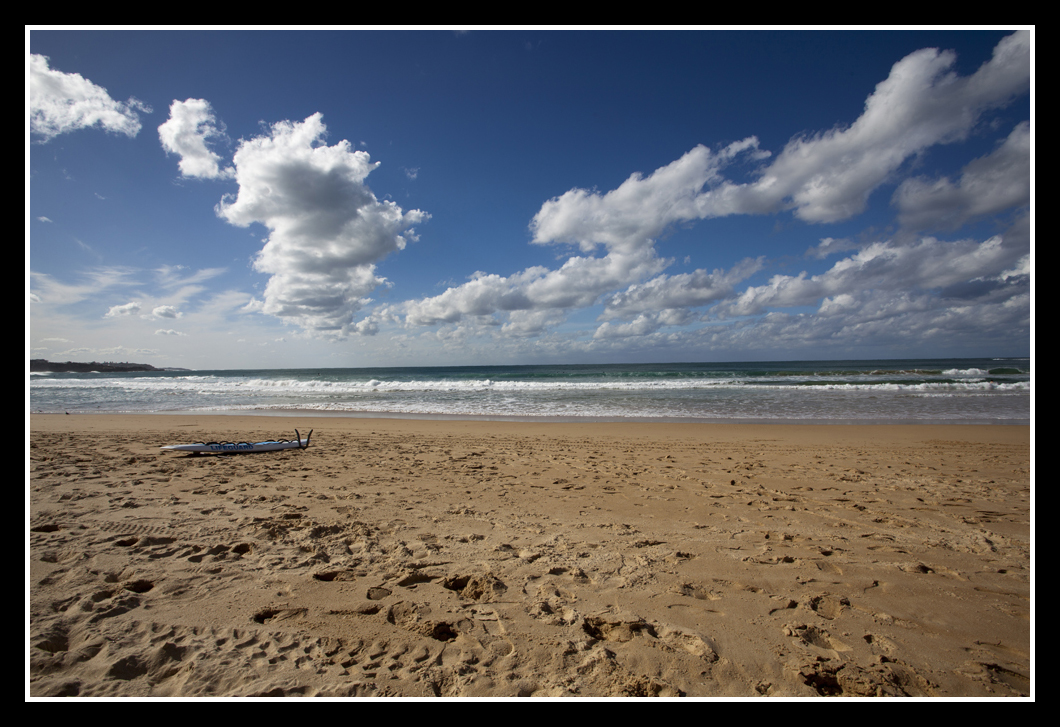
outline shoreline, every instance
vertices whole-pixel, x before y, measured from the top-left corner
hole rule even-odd
[[[30,415],[28,425],[29,694],[33,697],[356,696],[430,697],[607,696],[781,697],[872,696],[1032,698],[1031,427],[1006,425],[875,425],[497,421],[197,414]],[[216,439],[252,440],[291,436],[314,428],[310,448],[248,455],[189,455],[160,452],[161,445]]]
[[[622,423],[639,424],[692,424],[764,426],[971,426],[1031,426],[1031,418],[1002,420],[994,419],[800,419],[637,417],[543,416],[448,414],[355,411],[341,412],[306,409],[278,410],[274,409],[254,410],[227,409],[208,411],[118,411],[30,412],[30,416],[113,416],[117,417],[134,416],[182,417],[191,416],[215,417],[286,418],[384,420],[437,421],[481,421],[486,422],[592,424]]]
[[[702,438],[711,442],[738,441],[755,434],[788,435],[834,435],[844,431],[858,439],[865,437],[881,443],[918,442],[926,429],[934,430],[932,438],[985,442],[1025,443],[1032,447],[1030,424],[903,423],[881,422],[842,424],[807,421],[797,423],[729,421],[725,422],[603,419],[590,421],[582,418],[556,419],[502,419],[467,417],[452,419],[448,417],[364,416],[335,416],[307,414],[249,414],[240,412],[214,413],[187,412],[183,413],[140,413],[30,414],[29,431],[64,431],[76,429],[89,433],[107,429],[116,430],[153,428],[182,430],[193,427],[211,431],[222,430],[234,433],[238,430],[275,431],[277,436],[296,426],[301,430],[329,428],[345,432],[361,431],[367,428],[393,428],[402,431],[450,428],[463,433],[492,434],[507,430],[517,434],[524,430],[538,434],[580,434],[586,436],[642,436],[649,432],[654,437]],[[301,419],[311,420],[311,425],[299,424]],[[270,424],[276,429],[263,429]]]

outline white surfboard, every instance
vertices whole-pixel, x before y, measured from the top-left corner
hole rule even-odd
[[[263,452],[297,448],[304,449],[308,447],[313,430],[311,430],[305,439],[301,439],[300,434],[296,428],[296,438],[292,440],[272,440],[252,443],[244,442],[205,442],[186,444],[161,446],[161,450],[197,453],[248,453]]]

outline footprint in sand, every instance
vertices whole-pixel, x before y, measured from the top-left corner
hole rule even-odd
[[[719,657],[716,644],[701,635],[687,629],[674,626],[659,625],[656,631],[657,637],[662,641],[672,646],[683,650],[710,663],[718,661]]]
[[[840,597],[829,595],[820,595],[809,600],[809,607],[819,615],[829,620],[833,620],[837,618],[846,610],[850,607],[850,600],[846,597]]]
[[[429,618],[432,609],[426,604],[401,601],[392,605],[387,610],[386,621],[413,633],[423,635],[438,641],[452,641],[456,639],[458,632],[452,623]]]
[[[487,602],[492,601],[507,590],[507,586],[498,578],[490,572],[471,576],[461,575],[453,576],[443,579],[442,584],[446,589],[457,592],[461,599],[479,602]]]
[[[850,651],[851,647],[834,637],[827,631],[814,626],[803,625],[788,625],[783,628],[783,634],[795,637],[802,643],[822,649],[838,652]]]
[[[625,642],[630,641],[641,633],[653,637],[657,636],[653,625],[636,616],[605,613],[585,617],[583,624],[583,629],[591,638],[603,641]]]
[[[674,589],[675,593],[698,600],[709,601],[717,601],[723,597],[713,590],[700,584],[690,583],[685,583],[678,586]]]

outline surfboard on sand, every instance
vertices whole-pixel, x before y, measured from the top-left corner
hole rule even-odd
[[[227,454],[263,452],[297,448],[304,449],[308,447],[313,430],[312,429],[304,440],[296,428],[296,438],[292,440],[272,440],[252,443],[246,442],[205,442],[186,444],[161,446],[161,450],[195,453],[223,453]]]

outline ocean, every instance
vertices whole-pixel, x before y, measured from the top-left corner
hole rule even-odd
[[[29,389],[31,412],[311,414],[416,418],[472,418],[555,421],[588,420],[832,423],[992,423],[1029,424],[1031,416],[1030,358],[988,358],[714,363],[491,366],[316,369],[165,371],[138,373],[31,373]]]

